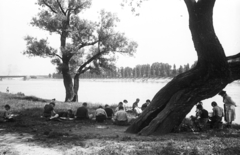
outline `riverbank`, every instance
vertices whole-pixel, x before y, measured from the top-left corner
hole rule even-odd
[[[97,123],[93,121],[84,122],[74,121],[63,121],[57,122],[46,121],[40,117],[42,113],[43,106],[51,100],[46,99],[42,99],[35,97],[24,96],[13,94],[0,93],[0,111],[1,115],[5,104],[11,105],[13,112],[17,114],[16,122],[2,123],[0,125],[0,154],[6,154],[39,155],[37,154],[46,155],[60,155],[93,154],[107,155],[114,154],[129,154],[133,155],[142,154],[146,155],[165,154],[171,155],[174,154],[196,154],[200,155],[213,154],[240,154],[240,128],[238,124],[231,129],[213,130],[209,130],[205,132],[185,132],[175,133],[159,136],[140,136],[123,132],[128,128],[124,126],[118,126],[112,125],[111,121],[104,123]],[[82,105],[78,103],[65,103],[56,101],[56,111],[62,111],[70,108],[75,109]],[[93,104],[89,107],[91,112],[97,107]]]

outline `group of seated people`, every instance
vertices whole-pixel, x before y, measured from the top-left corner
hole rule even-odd
[[[219,107],[215,101],[214,100],[211,104],[213,108],[212,115],[210,118],[208,111],[203,108],[202,103],[203,102],[199,102],[196,107],[196,116],[191,116],[191,118],[195,127],[199,129],[200,131],[203,130],[204,130],[208,123],[210,124],[210,128],[219,128],[220,125],[222,125],[222,119],[224,116],[223,108]]]
[[[128,125],[130,120],[132,119],[128,117],[127,110],[127,109],[125,105],[127,104],[127,100],[122,101],[124,102],[119,102],[119,103],[115,110],[114,110],[107,104],[104,106],[106,107],[100,106],[95,110],[94,114],[89,114],[87,104],[86,102],[83,103],[81,107],[78,108],[75,115],[74,115],[72,110],[68,110],[67,112],[61,112],[57,113],[54,111],[55,103],[54,101],[50,102],[50,103],[45,105],[44,108],[43,116],[49,120],[57,120],[62,119],[75,120],[73,119],[80,120],[95,120],[98,122],[103,122],[106,120],[112,120],[113,123],[117,125]],[[135,114],[136,117],[140,115],[142,111],[139,110],[141,110],[138,106],[134,106],[134,110]]]

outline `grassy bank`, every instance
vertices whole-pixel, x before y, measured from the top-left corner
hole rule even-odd
[[[240,129],[239,125],[235,125],[232,129],[225,128],[221,130],[209,130],[205,132],[182,132],[159,136],[150,136],[146,137],[125,133],[126,127],[112,125],[111,120],[104,123],[97,123],[93,121],[47,121],[41,118],[43,106],[51,100],[37,98],[32,96],[26,96],[11,94],[0,93],[0,113],[2,114],[3,108],[5,104],[9,104],[12,108],[12,112],[19,114],[15,122],[9,123],[0,123],[0,154],[52,154],[76,155],[81,154],[98,154],[102,155],[123,154],[129,154],[133,155],[144,154],[150,155],[159,154],[177,154],[191,154],[195,155],[216,154],[240,154]],[[67,109],[72,109],[75,111],[82,103],[70,103],[56,102],[56,111],[63,111]],[[97,106],[93,104],[89,104],[91,114],[95,110]]]

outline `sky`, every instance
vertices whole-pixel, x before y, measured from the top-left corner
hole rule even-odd
[[[134,57],[120,56],[117,62],[117,66],[128,66],[133,67],[138,64],[150,64],[157,62],[169,63],[171,65],[176,64],[177,66],[189,63],[190,65],[197,60],[197,55],[192,42],[191,35],[188,25],[188,14],[187,9],[183,0],[149,0],[143,3],[141,7],[136,9],[140,15],[136,16],[131,12],[131,8],[127,7],[121,7],[122,0],[92,0],[92,4],[91,8],[83,12],[82,17],[92,20],[96,20],[101,9],[115,13],[120,19],[117,30],[124,33],[128,38],[138,42],[138,48]],[[51,63],[49,58],[29,57],[21,53],[26,49],[26,43],[23,38],[28,35],[39,38],[48,38],[49,42],[52,47],[59,48],[60,44],[60,37],[57,35],[52,35],[37,28],[30,25],[31,19],[38,13],[38,6],[34,4],[36,0],[13,0],[9,1],[1,1],[0,10],[0,18],[1,22],[0,27],[0,75],[45,75],[56,72],[55,67]],[[216,0],[213,17],[215,31],[224,49],[227,56],[236,54],[240,52],[240,0]]]

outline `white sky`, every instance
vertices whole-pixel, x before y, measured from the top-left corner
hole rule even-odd
[[[148,2],[144,2],[141,8],[138,8],[138,12],[140,12],[140,16],[134,16],[128,7],[122,8],[120,5],[121,0],[92,0],[92,7],[84,13],[84,18],[95,19],[98,15],[99,10],[104,9],[107,11],[115,12],[121,20],[118,27],[119,31],[124,32],[130,38],[136,41],[139,46],[136,54],[134,58],[123,57],[119,57],[118,66],[128,66],[132,67],[138,64],[144,64],[156,62],[162,62],[171,64],[182,65],[188,63],[192,64],[197,58],[193,45],[190,32],[188,25],[188,16],[187,9],[183,0],[149,0]],[[31,18],[37,14],[38,10],[35,4],[36,0],[2,0],[0,7],[0,18],[1,22],[0,27],[0,75],[44,75],[55,72],[55,67],[50,63],[50,59],[44,58],[29,58],[21,54],[27,46],[23,38],[27,35],[40,38],[44,38],[48,37],[52,46],[56,48],[60,47],[60,40],[59,36],[50,35],[47,33],[42,31],[37,28],[30,25]],[[232,55],[240,52],[240,0],[216,0],[213,19],[216,33],[225,51],[226,55]]]

